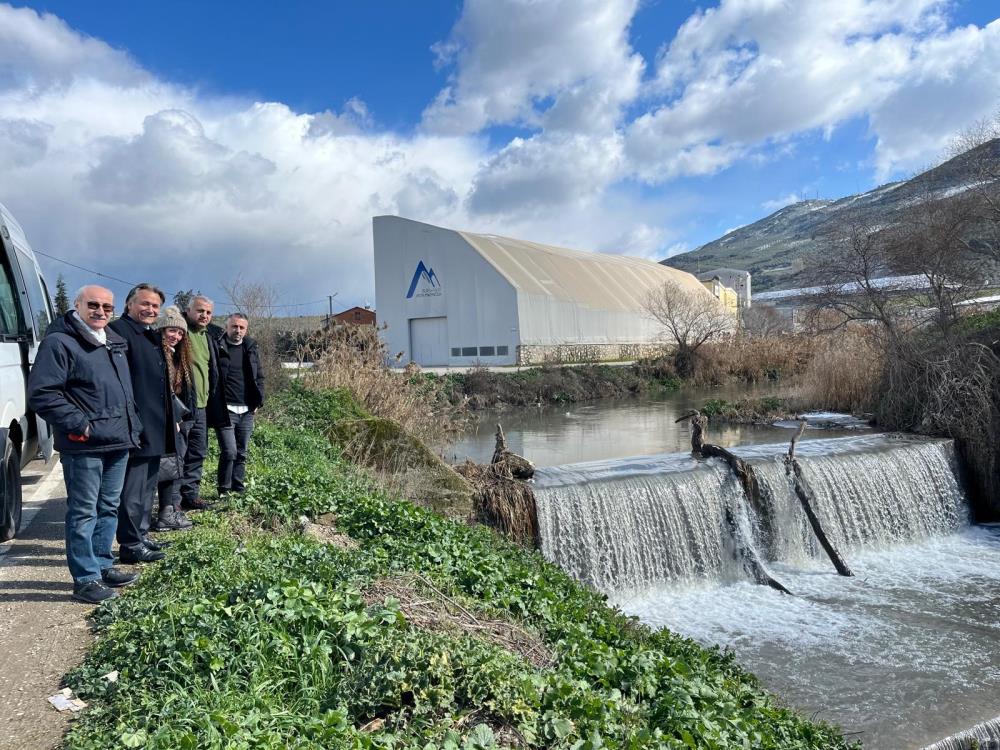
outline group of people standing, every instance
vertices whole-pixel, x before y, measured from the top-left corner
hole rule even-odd
[[[217,483],[219,497],[244,490],[246,456],[256,411],[264,401],[264,377],[256,344],[248,335],[248,318],[237,312],[229,316],[224,329],[212,323],[214,303],[202,294],[192,298],[183,312],[176,306],[164,307],[165,295],[155,285],[141,283],[127,295],[123,314],[116,318],[112,291],[96,285],[82,287],[75,297],[74,308],[48,326],[28,379],[28,405],[52,427],[63,470],[67,492],[66,555],[73,582],[73,598],[93,604],[116,596],[115,588],[134,582],[139,574],[115,567],[112,546],[117,536],[120,563],[135,564],[163,560],[165,543],[150,538],[149,531],[182,530],[192,525],[185,512],[210,507],[200,494],[209,427],[215,429],[220,449]]]

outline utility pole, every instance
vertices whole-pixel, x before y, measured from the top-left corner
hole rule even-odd
[[[332,326],[333,310],[333,300],[337,293],[328,296],[329,314],[328,312],[327,327]]]

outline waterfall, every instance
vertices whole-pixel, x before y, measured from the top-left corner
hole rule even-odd
[[[928,746],[923,750],[971,750],[975,747],[979,750],[1000,750],[1000,717],[981,723],[970,729],[959,733]]]
[[[697,579],[733,580],[745,576],[724,522],[724,507],[732,507],[751,540],[757,524],[731,471],[718,460],[695,460],[687,453],[545,468],[537,472],[535,489],[543,554],[576,578],[606,593],[637,589],[656,583]],[[949,533],[968,523],[968,508],[956,474],[956,461],[952,442],[893,435],[881,435],[800,442],[796,455],[818,502],[815,510],[831,541],[844,553],[863,547],[882,547],[909,540]],[[739,448],[734,451],[753,464],[772,510],[774,540],[762,558],[796,564],[822,556],[781,461],[787,444]]]

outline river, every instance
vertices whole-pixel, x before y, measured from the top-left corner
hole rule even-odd
[[[735,400],[741,398],[776,394],[775,388],[767,386],[751,389],[741,385],[710,389],[687,388],[653,397],[602,400],[593,402],[512,409],[501,413],[487,413],[456,443],[446,451],[446,458],[455,463],[470,459],[476,462],[488,462],[493,454],[497,421],[502,424],[510,449],[541,467],[595,460],[691,450],[688,422],[676,423],[677,418],[701,406],[710,399]],[[712,423],[709,428],[708,440],[724,447],[786,441],[793,435],[792,429],[765,425],[733,425]],[[826,429],[807,429],[804,440],[854,434],[854,430]]]
[[[951,444],[844,430],[807,430],[800,448],[802,464],[817,496],[817,512],[856,575],[851,578],[837,576],[811,537],[778,458],[792,433],[786,427],[710,426],[709,439],[737,450],[756,465],[763,482],[775,496],[780,530],[768,570],[794,593],[792,597],[748,581],[731,557],[721,516],[726,502],[740,502],[741,492],[725,466],[691,459],[686,425],[674,425],[676,417],[710,398],[736,398],[736,391],[686,391],[659,398],[520,410],[500,415],[511,447],[541,467],[535,480],[544,555],[604,594],[615,604],[653,627],[665,627],[703,643],[728,649],[787,705],[838,725],[867,749],[921,748],[1000,713],[1000,527],[970,525]],[[456,459],[488,460],[493,450],[492,419],[453,448]]]

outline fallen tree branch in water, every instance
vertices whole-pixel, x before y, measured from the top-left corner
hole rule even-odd
[[[786,474],[790,475],[793,479],[794,491],[806,514],[814,533],[839,574],[850,577],[854,574],[829,540],[822,527],[820,522],[813,509],[814,494],[802,474],[800,465],[794,457],[794,452],[797,440],[801,437],[807,423],[803,421],[791,441],[785,461]]]
[[[731,452],[721,447],[704,441],[704,434],[708,419],[698,411],[693,411],[677,419],[675,423],[690,419],[692,447],[694,453],[703,457],[716,457],[724,459],[736,475],[750,505],[761,520],[763,532],[766,536],[766,544],[770,544],[771,536],[771,515],[761,497],[760,487],[751,465]],[[765,585],[787,594],[792,594],[787,588],[768,573],[752,544],[745,540],[733,509],[727,505],[725,509],[725,521],[732,535],[745,569],[757,583]]]

